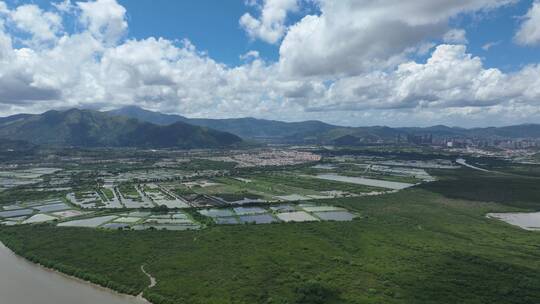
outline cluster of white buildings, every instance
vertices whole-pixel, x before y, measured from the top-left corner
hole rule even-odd
[[[265,150],[253,152],[246,152],[219,157],[213,157],[208,159],[214,160],[232,162],[236,162],[238,167],[276,166],[294,165],[312,162],[317,162],[321,160],[321,156],[314,153],[294,150],[272,150]]]

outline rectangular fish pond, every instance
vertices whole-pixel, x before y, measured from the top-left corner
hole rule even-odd
[[[103,229],[144,230],[148,229],[163,230],[194,230],[206,227],[200,222],[207,223],[211,221],[218,225],[259,224],[331,221],[353,221],[358,215],[343,208],[334,206],[317,204],[309,202],[301,204],[286,203],[263,206],[246,206],[231,208],[216,208],[196,210],[200,214],[196,216],[189,213],[180,211],[161,213],[154,213],[146,211],[133,211],[129,212],[97,215],[79,212],[75,214],[70,214],[66,211],[55,212],[54,215],[42,214],[35,214],[31,217],[18,218],[20,224],[33,224],[56,221],[58,227],[73,227]],[[22,216],[33,214],[31,209],[27,209],[28,213],[20,210],[4,211],[9,213],[2,224],[7,225],[18,223],[12,219],[17,215]],[[202,219],[208,217],[208,221]]]
[[[227,225],[253,223],[254,224],[266,224],[284,222],[305,222],[328,221],[352,221],[357,215],[343,208],[334,206],[324,205],[319,205],[312,203],[306,203],[297,205],[289,203],[290,204],[281,204],[264,207],[240,207],[228,209],[205,209],[197,211],[202,215],[209,217],[218,225]]]

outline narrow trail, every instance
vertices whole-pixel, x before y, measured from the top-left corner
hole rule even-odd
[[[145,271],[144,266],[145,265],[141,265],[141,271],[149,278],[150,282],[150,285],[149,283],[148,288],[152,288],[157,285],[157,280],[155,278]]]
[[[150,284],[146,287],[148,288],[152,288],[157,285],[157,280],[151,275],[147,272],[145,271],[144,266],[145,265],[141,265],[140,269],[149,279],[150,280]],[[152,304],[151,303],[151,302],[145,299],[143,293],[144,295],[144,291],[141,292],[141,293],[137,295],[137,299],[146,303]]]

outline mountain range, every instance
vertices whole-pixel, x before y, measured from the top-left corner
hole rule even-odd
[[[134,106],[129,106],[108,112],[114,115],[130,117],[160,125],[166,125],[177,122],[182,122],[214,129],[235,134],[245,139],[249,139],[283,143],[310,143],[333,144],[359,144],[363,142],[390,141],[394,140],[399,136],[405,138],[412,135],[421,136],[429,135],[435,138],[471,138],[496,139],[540,138],[540,124],[529,124],[501,127],[473,128],[469,129],[440,125],[423,128],[392,128],[383,126],[361,127],[348,127],[333,125],[318,121],[290,122],[250,118],[222,119],[212,119],[190,118],[178,115],[164,114],[147,110]]]
[[[52,110],[41,114],[21,114],[0,118],[0,138],[5,142],[11,141],[10,145],[21,145],[21,141],[34,145],[88,147],[131,147],[154,148],[179,148],[183,149],[236,147],[248,141],[289,144],[312,144],[355,145],[380,142],[395,142],[396,138],[406,139],[411,136],[428,136],[433,139],[452,138],[501,139],[540,138],[540,124],[527,124],[514,126],[466,129],[439,125],[425,128],[393,128],[381,126],[365,127],[348,127],[333,125],[318,121],[288,122],[272,120],[249,118],[219,119],[189,118],[183,116],[159,113],[132,106],[106,112],[74,109],[63,111]]]
[[[154,148],[180,148],[184,149],[197,148],[207,148],[230,147],[241,143],[242,139],[235,135],[189,124],[180,121],[165,125],[159,125],[124,116],[115,116],[107,113],[89,110],[72,109],[65,111],[49,111],[42,114],[21,114],[8,117],[0,118],[0,138],[6,140],[13,140],[24,141],[38,145],[88,147],[131,147]]]
[[[282,142],[287,141],[294,141],[311,136],[316,136],[336,128],[336,126],[317,121],[291,122],[293,123],[279,121],[251,118],[215,119],[189,118],[178,115],[164,114],[157,112],[150,111],[134,106],[128,106],[107,112],[109,114],[128,117],[160,125],[166,125],[177,122],[182,122],[232,133],[237,135],[245,139],[264,140],[274,140]]]
[[[264,142],[298,144],[302,143],[323,144],[334,144],[346,138],[354,137],[355,143],[370,142],[378,140],[389,140],[394,139],[399,135],[406,136],[407,132],[397,129],[377,126],[371,127],[350,127],[338,126],[318,121],[286,122],[273,120],[250,118],[213,119],[197,118],[189,118],[178,115],[164,114],[147,110],[134,106],[128,106],[108,112],[109,114],[134,118],[160,125],[165,125],[176,122],[184,122],[194,125],[206,127],[235,134],[244,139]]]

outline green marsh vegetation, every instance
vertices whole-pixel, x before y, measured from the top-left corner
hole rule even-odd
[[[540,179],[527,172],[518,174],[519,166],[507,163],[486,163],[493,172],[487,173],[464,168],[452,170],[429,170],[439,181],[387,195],[326,200],[320,203],[342,206],[361,215],[352,222],[333,222],[222,226],[206,223],[208,228],[197,231],[115,231],[75,228],[61,228],[47,225],[0,227],[0,240],[17,253],[35,262],[125,293],[136,294],[142,291],[154,303],[224,304],[229,303],[299,304],[334,303],[540,303],[540,233],[527,231],[484,216],[489,212],[540,210]],[[232,196],[239,189],[248,189],[252,194],[270,187],[292,187],[291,182],[311,190],[311,182],[288,177],[286,172],[254,172],[244,177],[254,181],[246,183],[230,178],[215,178],[227,185]],[[144,264],[147,272],[157,279],[157,286],[147,289],[148,279],[139,269]],[[194,210],[187,210],[188,214],[200,221],[205,220]],[[176,192],[189,191],[181,186]],[[325,189],[322,182],[317,190]]]
[[[486,212],[501,212],[529,207],[538,195],[529,183],[520,180],[508,186],[529,194],[511,196],[491,202],[487,191],[475,196],[472,189],[481,185],[499,187],[508,180],[495,184],[479,181],[491,176],[464,170],[438,172],[440,181],[421,188],[414,188],[385,196],[328,200],[323,203],[342,206],[357,212],[362,216],[352,222],[340,223],[334,222],[260,225],[214,226],[198,231],[109,231],[69,228],[61,229],[47,225],[0,228],[0,239],[17,252],[33,260],[84,278],[100,278],[109,287],[134,293],[144,290],[146,296],[156,303],[436,303],[534,303],[540,301],[540,261],[538,251],[540,233],[525,231],[485,217]],[[141,264],[159,281],[153,289],[145,289],[147,278],[138,270]],[[453,183],[466,176],[474,183],[466,188]],[[440,190],[455,186],[456,193]]]
[[[182,163],[178,164],[181,169],[189,171],[210,170],[230,170],[236,167],[236,163],[232,162],[214,161],[214,160],[194,158],[187,162]]]
[[[40,191],[34,190],[32,186],[24,186],[5,190],[0,192],[0,205],[8,205],[13,204],[17,202],[28,202],[41,200],[45,200],[64,197],[66,192],[64,191]]]
[[[434,183],[423,184],[421,188],[438,193],[450,198],[464,199],[468,200],[500,203],[509,206],[531,210],[540,210],[540,176],[536,177],[530,172],[536,172],[540,174],[540,166],[533,166],[526,170],[522,170],[522,165],[503,165],[499,164],[498,166],[488,166],[496,172],[483,172],[463,168],[456,170],[430,170],[431,174],[437,176],[440,180]]]

